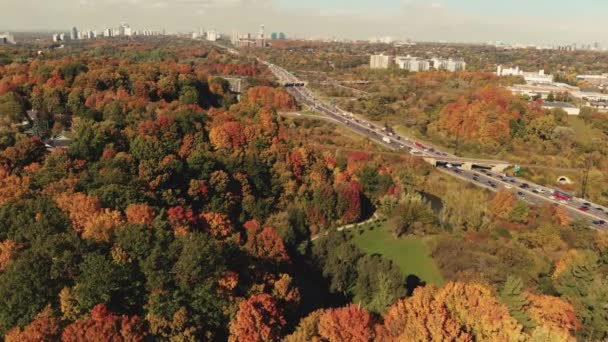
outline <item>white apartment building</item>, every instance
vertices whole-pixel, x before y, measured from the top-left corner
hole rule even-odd
[[[505,68],[501,65],[499,65],[496,72],[497,76],[523,76],[527,84],[551,84],[555,81],[553,75],[547,75],[544,70],[540,70],[537,72],[527,72],[522,70],[517,66],[514,68]]]
[[[428,71],[430,68],[430,61],[422,59],[416,57],[412,57],[408,55],[409,56],[403,57],[396,57],[395,61],[399,68],[402,69],[407,70],[411,72],[417,72]]]
[[[206,32],[206,39],[209,41],[215,42],[216,41],[220,38],[220,34],[216,31],[215,30],[211,30]]]
[[[466,70],[466,62],[460,59],[456,59],[448,58],[450,59],[438,58],[433,58],[432,60],[433,68],[437,70],[446,70],[451,72],[462,71]]]
[[[373,69],[387,69],[392,63],[393,59],[391,56],[379,55],[372,55],[370,58],[370,68]]]

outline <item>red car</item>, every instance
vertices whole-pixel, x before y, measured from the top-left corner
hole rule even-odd
[[[581,206],[583,207],[579,207],[578,210],[585,212],[588,212],[589,210],[589,208],[585,206]]]

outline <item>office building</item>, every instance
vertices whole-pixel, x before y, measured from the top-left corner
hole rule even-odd
[[[391,65],[393,61],[393,57],[384,55],[380,54],[382,55],[372,55],[370,58],[370,68],[373,69],[387,69]]]

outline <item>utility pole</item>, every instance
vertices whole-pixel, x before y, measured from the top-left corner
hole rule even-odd
[[[587,195],[587,189],[589,177],[590,170],[593,165],[593,160],[591,154],[586,154],[585,158],[584,165],[583,177],[581,183],[581,198],[585,199]]]

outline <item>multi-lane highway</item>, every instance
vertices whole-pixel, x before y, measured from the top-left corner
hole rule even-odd
[[[301,104],[305,104],[312,109],[328,116],[355,131],[393,150],[399,150],[428,159],[445,160],[454,160],[454,165],[447,163],[438,163],[437,167],[440,171],[474,184],[488,189],[492,191],[497,191],[505,189],[514,193],[518,198],[531,204],[538,205],[545,203],[553,203],[564,207],[573,217],[587,219],[591,223],[591,227],[598,229],[608,229],[608,208],[573,197],[569,198],[555,193],[554,189],[547,188],[519,178],[506,176],[505,174],[490,171],[486,169],[462,169],[455,164],[460,161],[465,162],[470,159],[458,157],[400,135],[361,118],[330,104],[325,103],[314,96],[304,85],[305,83],[299,80],[292,74],[280,67],[270,63],[260,61],[268,66],[275,76]],[[495,164],[493,160],[486,164]]]

